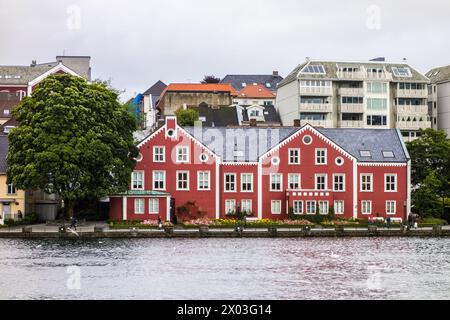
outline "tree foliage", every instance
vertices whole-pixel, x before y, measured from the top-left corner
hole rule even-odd
[[[78,199],[93,197],[99,198],[109,194],[126,190],[138,151],[133,140],[133,134],[135,123],[129,111],[118,102],[117,92],[109,90],[105,84],[96,82],[90,84],[80,78],[64,74],[51,75],[39,84],[31,97],[27,97],[13,110],[13,115],[19,123],[18,127],[11,130],[8,136],[10,144],[7,160],[8,166],[8,181],[21,189],[41,189],[48,193],[54,193],[62,197],[70,214],[71,210]]]
[[[203,84],[209,84],[207,83],[215,84],[220,83],[221,79],[216,77],[213,75],[205,75],[202,81],[200,82]]]
[[[180,126],[194,126],[195,122],[199,120],[199,112],[193,109],[185,109],[181,108],[175,112],[176,118],[177,116],[177,121]]]
[[[412,180],[413,190],[412,197],[413,211],[421,215],[439,217],[442,211],[442,205],[438,197],[446,197],[450,196],[450,143],[445,132],[432,129],[422,130],[421,137],[411,142],[407,143],[408,150],[410,154],[412,165]]]

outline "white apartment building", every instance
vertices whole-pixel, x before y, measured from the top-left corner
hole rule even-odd
[[[388,63],[383,60],[363,62],[312,60],[308,59],[290,73],[278,86],[276,101],[276,107],[284,126],[292,126],[295,120],[300,120],[301,125],[308,123],[314,126],[330,128],[399,128],[406,141],[412,140],[419,135],[419,130],[431,127],[427,103],[428,95],[427,86],[430,80],[405,63]]]
[[[428,88],[429,97],[428,98],[428,102],[429,112],[431,116],[432,127],[435,129],[445,130],[450,137],[450,65],[444,67],[436,68],[429,71],[426,76],[430,79],[431,83]]]

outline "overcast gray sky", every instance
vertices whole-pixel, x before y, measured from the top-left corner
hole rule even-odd
[[[222,77],[227,74],[267,74],[277,69],[283,77],[307,57],[326,59],[366,60],[383,55],[390,61],[400,61],[405,57],[413,67],[424,73],[433,67],[450,64],[450,2],[446,0],[384,0],[374,1],[323,0],[315,1],[277,0],[192,0],[188,1],[174,0],[123,1],[115,0],[0,0],[0,65],[25,65],[35,59],[39,62],[53,61],[56,55],[91,55],[93,78],[111,79],[114,87],[127,90],[123,98],[144,90],[160,78],[165,82],[198,82],[206,73]]]

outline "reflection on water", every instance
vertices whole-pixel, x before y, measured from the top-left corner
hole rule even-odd
[[[312,238],[308,239],[138,239],[116,240],[109,239],[93,240],[14,240],[0,239],[0,299],[351,299],[450,299],[450,239],[425,238]]]

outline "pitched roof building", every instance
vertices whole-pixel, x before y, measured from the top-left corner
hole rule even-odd
[[[278,73],[278,71],[273,71],[273,73],[268,75],[227,75],[222,79],[220,83],[226,83],[231,85],[235,90],[240,91],[244,88],[249,85],[256,84],[260,84],[272,91],[275,92],[277,87],[278,83],[284,79]]]
[[[445,130],[450,137],[450,65],[442,67],[435,68],[426,73],[426,76],[430,79],[431,83],[428,89],[428,106],[431,117],[431,121],[433,129],[438,129]]]

